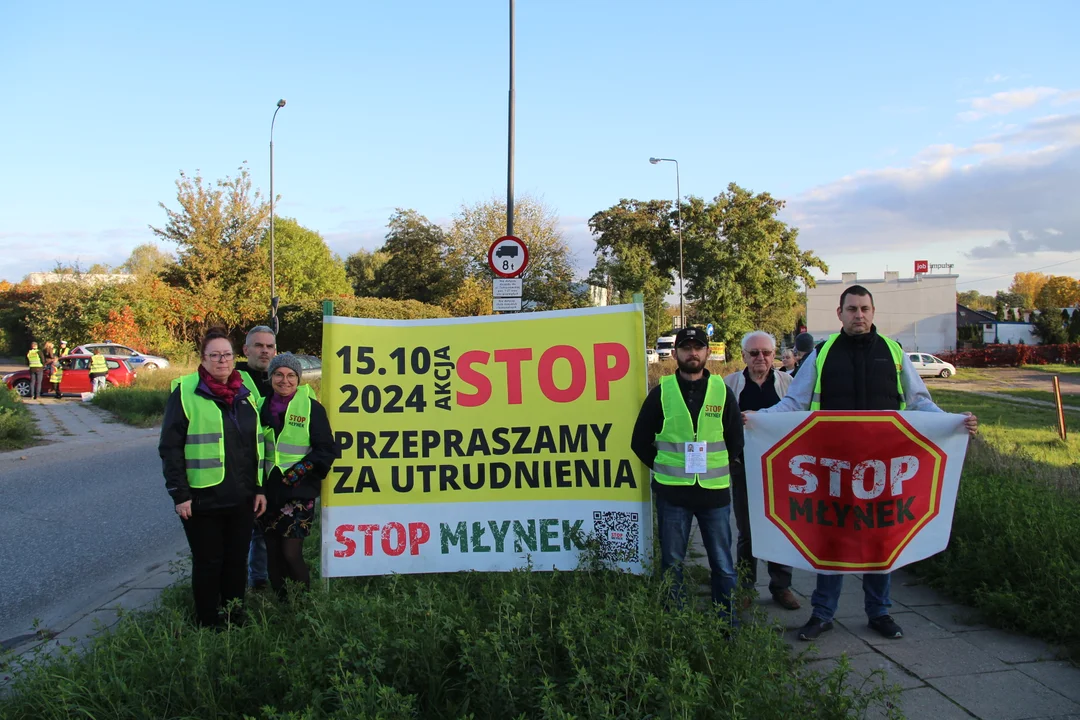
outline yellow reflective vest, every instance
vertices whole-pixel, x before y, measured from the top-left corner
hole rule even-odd
[[[826,356],[836,340],[840,337],[840,333],[836,333],[829,336],[818,352],[815,363],[816,375],[815,383],[810,406],[811,411],[821,410],[822,375]],[[905,410],[904,391],[900,378],[903,359],[903,349],[896,341],[879,334],[878,337],[886,343],[895,364],[897,381],[897,388],[900,399],[899,410]]]
[[[28,361],[30,369],[39,369],[44,368],[39,350],[35,349],[31,349],[27,354]]]
[[[653,465],[654,478],[659,484],[688,486],[698,484],[707,489],[724,489],[730,486],[729,458],[724,437],[723,412],[728,390],[721,376],[709,375],[704,402],[699,413],[696,434],[692,418],[683,398],[675,375],[667,375],[660,380],[661,398],[664,420],[661,432],[656,435],[654,443],[657,449],[657,455]],[[686,442],[706,442],[706,472],[696,474],[685,471],[685,452]]]
[[[195,392],[200,382],[198,372],[178,378],[178,382],[183,409],[189,423],[184,448],[186,473],[189,486],[196,489],[216,486],[222,482],[225,474],[225,459],[223,416],[216,402]],[[261,435],[261,425],[256,421],[256,435],[255,442],[258,452],[259,468],[263,463],[263,445]],[[250,395],[245,398],[258,415],[258,401]],[[257,472],[257,486],[262,486],[262,476]]]
[[[254,398],[261,404],[263,397],[255,381],[248,372],[239,369],[239,373],[242,379],[244,386],[248,388]]]
[[[108,369],[104,355],[94,354],[91,357],[91,362],[89,371],[91,375],[98,374],[107,374]]]
[[[269,426],[264,427],[264,444],[263,459],[264,478],[268,478],[275,466],[284,474],[296,463],[300,461],[311,452],[310,439],[310,429],[313,392],[310,385],[300,385],[290,402],[285,413],[283,428],[276,436],[273,428]]]

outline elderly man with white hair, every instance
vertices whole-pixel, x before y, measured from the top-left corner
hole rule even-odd
[[[744,370],[727,375],[724,379],[741,411],[760,410],[779,403],[786,393],[793,379],[787,372],[779,372],[774,369],[776,346],[774,337],[765,331],[754,331],[744,336],[741,342]],[[737,558],[746,586],[751,590],[756,582],[757,562],[753,555],[744,461],[741,453],[731,462],[732,496],[738,533]],[[782,607],[789,610],[799,610],[800,604],[791,589],[792,570],[789,566],[768,562],[770,580],[769,589],[774,600]]]

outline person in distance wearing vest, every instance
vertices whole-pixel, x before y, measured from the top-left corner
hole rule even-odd
[[[774,369],[776,341],[771,334],[763,331],[754,331],[744,336],[741,341],[744,369],[730,374],[723,378],[741,410],[755,411],[777,404],[786,393],[793,379],[787,373]],[[737,549],[738,564],[746,569],[744,581],[751,592],[757,580],[757,561],[753,554],[744,460],[743,455],[732,456],[732,498],[738,534]],[[797,610],[801,605],[791,589],[792,567],[768,561],[767,566],[770,579],[769,590],[774,600],[785,609]]]
[[[95,393],[106,388],[107,382],[108,369],[103,348],[99,347],[93,350],[90,360],[89,376],[92,382],[92,392]]]
[[[41,394],[42,390],[44,374],[44,361],[37,342],[31,342],[31,347],[27,354],[27,357],[31,379],[31,391],[32,399],[38,399]]]
[[[266,501],[262,488],[263,434],[258,415],[258,403],[235,369],[235,354],[226,332],[212,328],[200,342],[201,362],[196,372],[177,379],[166,406],[159,443],[166,486],[180,518],[192,552],[192,585],[198,623],[205,627],[220,627],[224,622],[219,612],[234,600],[244,600],[247,554],[253,520],[265,511]]]
[[[310,385],[300,385],[303,367],[292,353],[278,354],[269,364],[269,373],[273,393],[262,405],[260,416],[264,431],[264,488],[267,498],[267,511],[259,521],[266,544],[270,586],[284,599],[286,579],[310,588],[310,573],[303,557],[303,544],[312,527],[315,499],[320,494],[321,482],[329,471],[336,456],[336,445],[325,409],[315,398]]]
[[[658,386],[649,393],[640,410],[631,439],[631,448],[640,460],[653,471],[652,490],[655,499],[661,549],[661,573],[671,572],[673,577],[673,597],[680,606],[686,593],[683,588],[683,565],[689,542],[692,519],[697,519],[710,565],[712,598],[721,616],[735,623],[737,619],[732,612],[731,597],[737,582],[731,551],[729,457],[737,457],[743,450],[743,431],[738,406],[730,390],[719,376],[712,376],[705,367],[709,352],[706,334],[701,328],[687,327],[677,332],[674,353],[678,368],[677,374],[662,377]]]
[[[873,322],[875,312],[872,294],[863,286],[853,285],[842,292],[837,313],[843,329],[818,345],[803,362],[785,397],[777,405],[759,411],[763,413],[814,410],[895,410],[943,412],[932,400],[927,388],[901,347],[896,341],[879,334]],[[887,573],[863,573],[864,605],[870,628],[887,638],[897,639],[903,636],[902,628],[889,616],[891,575]],[[816,588],[811,598],[813,609],[811,617],[798,633],[800,640],[813,640],[832,628],[844,579],[842,574],[818,574]],[[965,413],[965,429],[973,435],[977,432],[978,420],[972,413]]]
[[[246,387],[256,396],[261,399],[272,396],[272,391],[268,370],[271,361],[277,353],[276,335],[270,327],[259,325],[251,328],[246,335],[243,351],[246,361],[237,363],[237,368]],[[267,550],[262,531],[257,522],[252,529],[248,560],[248,585],[256,589],[264,588],[268,582]]]

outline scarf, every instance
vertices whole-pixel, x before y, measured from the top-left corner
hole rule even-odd
[[[283,423],[282,418],[287,408],[289,403],[295,395],[295,392],[288,396],[284,396],[274,393],[270,399],[269,410],[272,419],[272,423],[275,427]]]
[[[239,390],[243,387],[243,382],[239,372],[234,369],[226,382],[223,383],[217,380],[201,365],[198,368],[198,373],[201,381],[213,395],[225,402],[230,408]]]

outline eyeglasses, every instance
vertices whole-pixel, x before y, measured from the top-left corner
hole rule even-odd
[[[285,381],[295,383],[298,381],[298,377],[295,373],[291,372],[287,373],[282,373],[276,372],[270,377],[274,380],[281,381]]]
[[[754,349],[752,350],[746,350],[747,354],[753,357],[765,356],[766,357],[774,355],[775,350],[764,350]]]
[[[229,353],[211,352],[213,353],[208,353],[206,357],[212,362],[226,362],[231,361],[234,357],[234,353]]]

